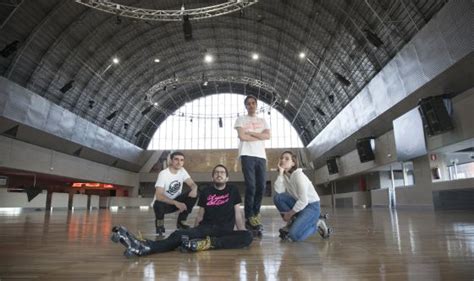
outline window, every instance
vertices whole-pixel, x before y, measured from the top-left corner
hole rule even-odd
[[[238,147],[238,142],[237,131],[233,128],[236,117],[247,114],[244,105],[245,96],[236,94],[217,94],[198,99],[185,105],[180,108],[166,119],[157,130],[150,143],[148,149],[159,150],[182,149],[230,149]],[[303,147],[301,140],[295,129],[285,117],[265,103],[259,100],[258,103],[258,116],[265,118],[271,129],[271,139],[266,142],[266,148],[290,148]]]

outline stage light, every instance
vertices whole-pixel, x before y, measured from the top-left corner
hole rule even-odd
[[[325,116],[326,115],[324,111],[320,108],[319,107],[315,107],[316,110],[320,115]]]
[[[134,136],[137,137],[139,137],[141,134],[141,130],[140,130],[136,132]]]
[[[365,36],[369,42],[377,48],[381,47],[383,45],[383,41],[374,33],[371,31],[367,29],[364,29]]]
[[[315,119],[311,119],[310,121],[312,126],[314,127],[316,124],[316,120]]]
[[[350,86],[351,84],[351,82],[345,77],[341,74],[337,72],[335,72],[333,73],[338,81],[345,86]]]
[[[129,124],[128,123],[124,123],[123,128],[125,129],[123,130],[128,130],[129,126]]]
[[[95,104],[95,101],[93,100],[89,100],[88,102],[90,110],[91,108],[92,110]]]
[[[115,110],[115,111],[110,114],[110,115],[106,117],[106,120],[110,121],[111,120],[117,115],[118,111],[119,110]]]
[[[204,58],[204,61],[207,63],[212,63],[214,59],[212,55],[208,54],[206,54]]]
[[[17,51],[19,41],[17,40],[14,41],[8,44],[0,51],[0,55],[6,58],[10,56],[12,54]]]
[[[222,128],[223,126],[223,124],[222,117],[219,117],[219,127]]]
[[[329,94],[328,99],[330,103],[334,103],[334,95],[330,95]]]
[[[153,105],[151,105],[149,106],[142,111],[141,114],[144,115],[145,115],[150,112],[153,107]]]
[[[63,86],[60,90],[62,93],[65,93],[70,90],[73,86],[74,80],[71,80]]]

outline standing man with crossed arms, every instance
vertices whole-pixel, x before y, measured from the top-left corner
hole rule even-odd
[[[247,228],[254,230],[262,231],[263,227],[261,221],[260,210],[263,193],[266,183],[266,154],[264,141],[270,139],[270,129],[265,119],[256,116],[257,108],[257,97],[249,95],[245,98],[244,103],[248,114],[237,118],[234,127],[237,131],[240,142],[239,145],[239,155],[241,162],[242,170],[246,186],[245,195],[245,215]]]

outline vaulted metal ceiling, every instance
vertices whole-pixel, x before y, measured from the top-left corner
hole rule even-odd
[[[263,0],[238,12],[206,19],[192,21],[193,40],[184,40],[183,22],[165,22],[140,20],[123,17],[88,8],[73,1],[46,0],[38,1],[31,0],[17,1],[0,2],[0,50],[0,74],[7,78],[140,147],[146,148],[155,131],[168,115],[186,103],[200,97],[218,93],[254,94],[283,113],[300,134],[305,145],[309,143],[354,97],[371,79],[440,9],[447,1],[435,0],[416,1],[402,0],[335,0],[305,1]],[[121,4],[152,9],[180,9],[182,4],[193,8],[219,4],[226,1],[158,1],[145,0],[141,1],[114,1]],[[203,63],[204,54],[212,54],[215,60],[210,64]],[[205,77],[210,83],[204,87],[201,80],[189,77]],[[251,59],[252,53],[258,53],[260,58],[256,61]],[[120,64],[112,64],[112,57],[119,58]],[[304,52],[307,58],[299,59],[299,52]],[[159,103],[146,112],[153,102]]]

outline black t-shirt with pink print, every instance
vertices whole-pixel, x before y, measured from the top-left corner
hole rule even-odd
[[[203,219],[199,225],[208,225],[217,226],[223,229],[233,230],[235,223],[235,215],[234,206],[242,202],[240,195],[237,188],[231,185],[227,185],[223,190],[218,190],[213,186],[207,187],[200,192],[198,206],[205,208]]]

